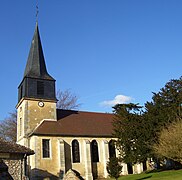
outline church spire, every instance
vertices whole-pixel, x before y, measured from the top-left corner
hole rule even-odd
[[[45,100],[52,101],[56,102],[55,87],[55,79],[51,76],[49,75],[47,71],[43,52],[40,37],[38,26],[38,23],[36,22],[35,32],[34,33],[28,58],[26,66],[24,73],[23,79],[18,88],[19,89],[18,102],[19,102],[23,99],[31,99],[29,98],[36,100]]]
[[[32,41],[26,66],[24,73],[24,77],[39,78],[41,79],[54,80],[48,73],[47,71],[42,48],[40,36],[39,31],[38,24],[36,21],[36,25],[34,35]]]

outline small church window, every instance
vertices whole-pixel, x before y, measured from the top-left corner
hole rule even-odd
[[[116,157],[115,146],[115,141],[114,140],[110,140],[109,143],[109,157],[111,158],[112,157]]]
[[[72,151],[73,163],[79,163],[80,161],[80,157],[79,146],[79,142],[77,140],[73,140],[72,143]]]
[[[43,158],[49,158],[50,156],[50,140],[48,139],[43,139],[42,142],[42,148],[43,154]]]
[[[96,141],[97,140],[93,140],[91,143],[91,152],[92,162],[99,162],[99,158],[98,149],[98,145]]]
[[[37,95],[44,95],[44,82],[40,81],[37,81]]]
[[[22,118],[20,118],[20,125],[19,130],[20,128],[19,135],[20,137],[22,134]]]

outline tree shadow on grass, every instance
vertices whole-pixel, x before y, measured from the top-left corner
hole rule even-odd
[[[145,170],[145,174],[156,173],[163,171],[165,170],[163,169],[152,169],[154,170],[146,171]]]
[[[152,175],[146,177],[135,179],[137,180],[141,180],[148,179],[152,177]]]

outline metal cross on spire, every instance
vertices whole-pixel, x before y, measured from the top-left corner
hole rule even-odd
[[[37,0],[36,5],[36,20],[38,23],[38,15],[39,11],[38,4],[38,0]]]

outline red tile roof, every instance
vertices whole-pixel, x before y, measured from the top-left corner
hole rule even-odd
[[[83,136],[87,137],[88,136],[103,137],[107,136],[111,137],[112,135],[113,128],[112,123],[114,115],[113,114],[105,113],[86,112],[80,111],[65,110],[57,109],[57,121],[52,121],[46,120],[42,122],[34,132],[33,134],[40,135],[47,135],[68,136]]]
[[[5,139],[0,138],[0,153],[7,153],[18,154],[22,154],[33,155],[34,153],[34,151],[30,149],[25,147],[26,146],[22,146],[13,142],[7,141],[3,140]]]

